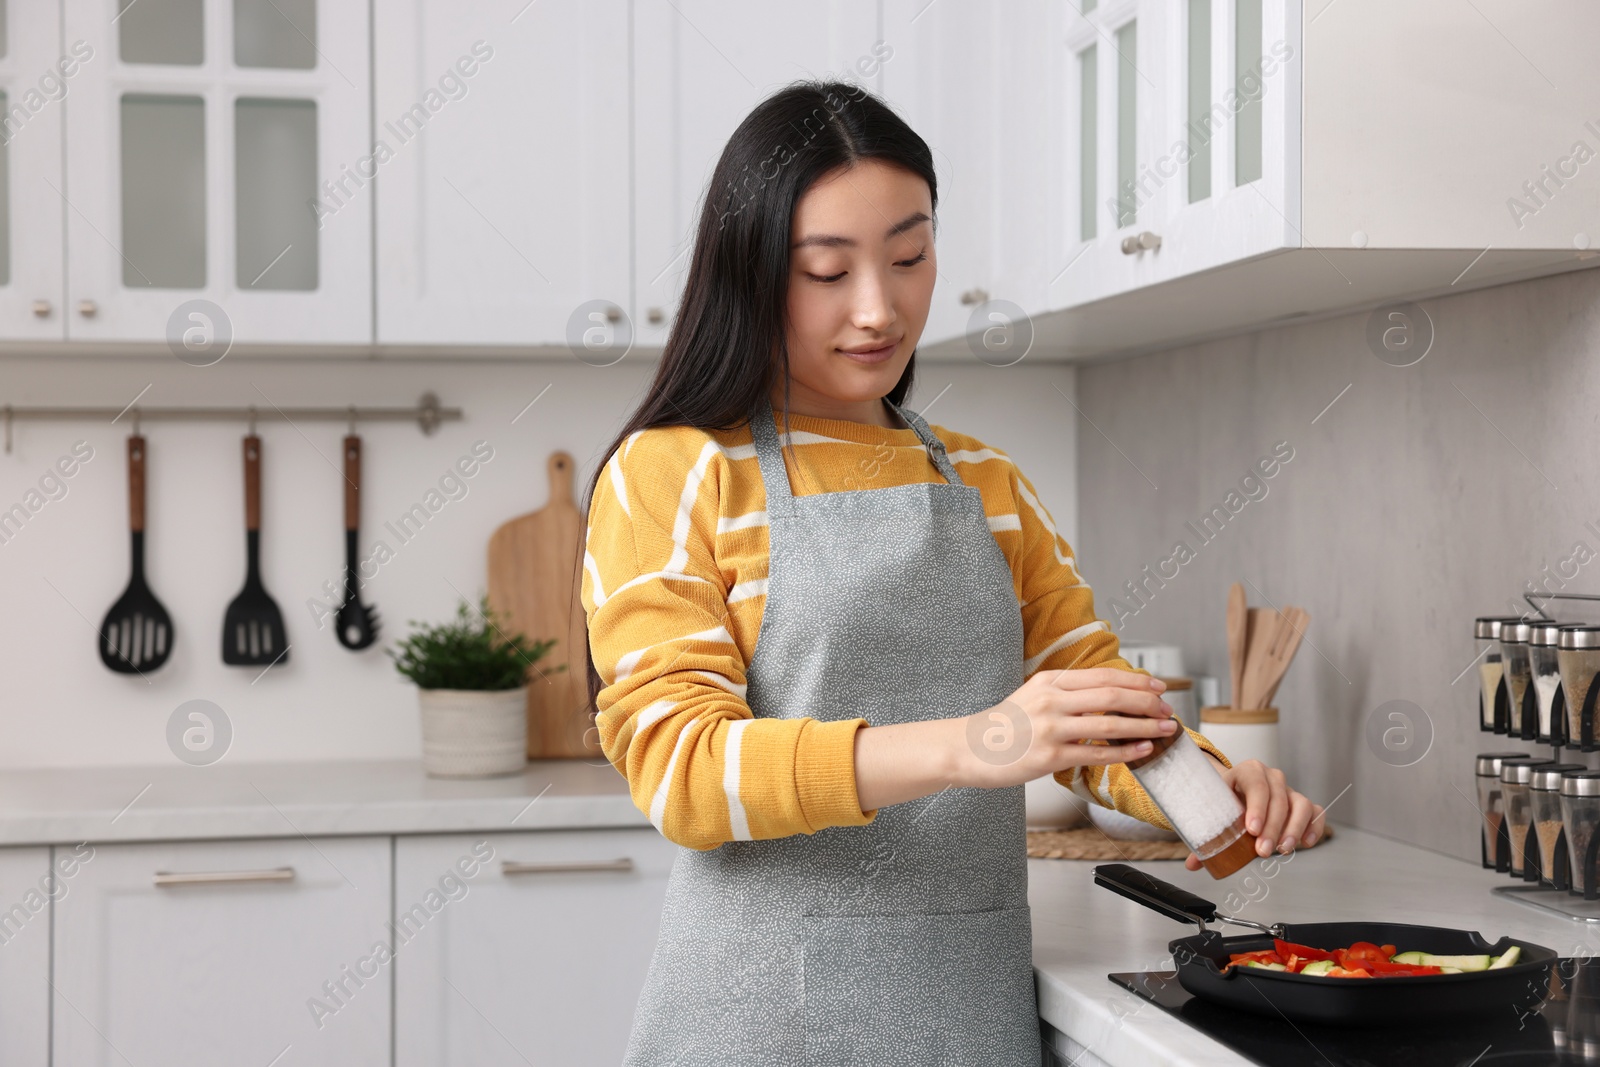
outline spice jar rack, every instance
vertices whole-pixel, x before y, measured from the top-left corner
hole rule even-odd
[[[1483,809],[1483,864],[1525,883],[1492,888],[1494,895],[1575,921],[1600,924],[1600,772],[1580,763],[1562,762],[1563,748],[1571,754],[1600,752],[1600,723],[1596,722],[1596,705],[1600,698],[1600,623],[1566,623],[1551,618],[1541,602],[1555,599],[1600,602],[1600,594],[1525,592],[1533,611],[1517,617],[1479,617],[1473,631],[1480,644],[1479,726],[1482,731],[1552,746],[1552,759],[1524,753],[1493,753],[1478,757],[1477,766],[1480,803]]]

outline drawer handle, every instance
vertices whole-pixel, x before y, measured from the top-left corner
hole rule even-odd
[[[171,872],[159,871],[154,873],[154,884],[159,887],[196,884],[271,882],[292,881],[295,877],[294,867],[281,867],[272,869],[254,870],[182,872]]]
[[[579,872],[625,872],[634,870],[634,864],[631,858],[625,857],[608,861],[581,861],[536,863],[508,860],[502,862],[502,872],[504,876],[531,874]]]

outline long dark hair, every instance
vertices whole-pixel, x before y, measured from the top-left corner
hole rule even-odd
[[[866,159],[894,164],[926,180],[936,219],[937,187],[932,155],[926,143],[888,105],[856,83],[838,81],[801,81],[786,87],[761,102],[735,129],[717,162],[702,204],[686,284],[653,383],[600,458],[580,504],[586,516],[603,469],[619,445],[634,432],[653,427],[686,425],[704,429],[730,429],[748,422],[781,375],[786,411],[792,382],[786,340],[786,313],[793,211],[803,194],[823,175]],[[888,399],[902,405],[914,380],[915,350]],[[603,684],[585,639],[590,715]]]

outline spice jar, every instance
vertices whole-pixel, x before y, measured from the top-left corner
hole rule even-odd
[[[1557,656],[1567,720],[1566,744],[1587,752],[1600,749],[1596,739],[1595,704],[1597,696],[1596,679],[1600,674],[1600,625],[1574,624],[1561,627],[1557,640]],[[1589,726],[1585,731],[1584,722],[1587,717]]]
[[[1504,820],[1509,840],[1510,873],[1516,878],[1524,875],[1527,836],[1532,824],[1530,785],[1533,766],[1552,764],[1552,760],[1540,756],[1503,760],[1500,777],[1505,816]]]
[[[1502,654],[1504,677],[1509,703],[1509,732],[1511,736],[1531,740],[1535,737],[1535,723],[1533,717],[1525,714],[1532,706],[1526,702],[1530,696],[1530,670],[1528,642],[1532,626],[1520,620],[1506,620],[1500,624],[1499,642]]]
[[[1525,878],[1531,881],[1535,875],[1541,884],[1565,890],[1569,884],[1569,867],[1561,813],[1559,790],[1563,776],[1566,772],[1587,770],[1584,765],[1571,763],[1555,763],[1533,767],[1529,783],[1533,825],[1538,851],[1524,853]],[[1532,870],[1537,858],[1537,871]]]
[[[1474,635],[1480,647],[1479,663],[1480,673],[1480,730],[1501,733],[1508,732],[1507,708],[1500,704],[1503,685],[1503,664],[1499,643],[1500,627],[1507,617],[1478,617],[1474,623]]]
[[[1527,753],[1515,752],[1478,754],[1475,767],[1477,789],[1483,820],[1483,867],[1504,871],[1509,870],[1509,858],[1498,846],[1499,834],[1504,815],[1504,806],[1500,778],[1503,762],[1508,759],[1528,758]]]
[[[1180,728],[1172,736],[1152,738],[1152,754],[1126,763],[1163,815],[1212,876],[1218,879],[1233,874],[1256,857],[1256,838],[1244,828],[1244,805],[1188,733]]]
[[[1600,771],[1584,770],[1563,775],[1560,788],[1560,799],[1564,832],[1567,842],[1570,870],[1570,891],[1591,900],[1600,898],[1600,877],[1596,877],[1594,852],[1600,840],[1595,831],[1600,827]]]
[[[1537,719],[1537,740],[1548,743],[1562,744],[1564,731],[1564,711],[1559,670],[1557,641],[1560,628],[1567,624],[1551,621],[1540,621],[1531,624],[1528,646],[1530,669],[1530,682]]]

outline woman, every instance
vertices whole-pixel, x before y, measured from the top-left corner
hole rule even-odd
[[[589,624],[592,693],[602,746],[655,826],[685,849],[677,857],[626,1060],[629,1065],[1038,1064],[1040,1056],[1026,888],[1023,783],[1047,774],[1093,801],[1168,826],[1123,764],[1178,727],[1155,679],[1128,667],[1033,486],[1000,450],[925,421],[904,405],[935,281],[936,180],[928,146],[877,98],[847,83],[800,83],[761,103],[732,134],[712,177],[680,310],[653,383],[591,482],[583,596]],[[1322,811],[1257,762],[1235,766],[1195,733],[1245,804],[1263,854],[1316,840]]]

